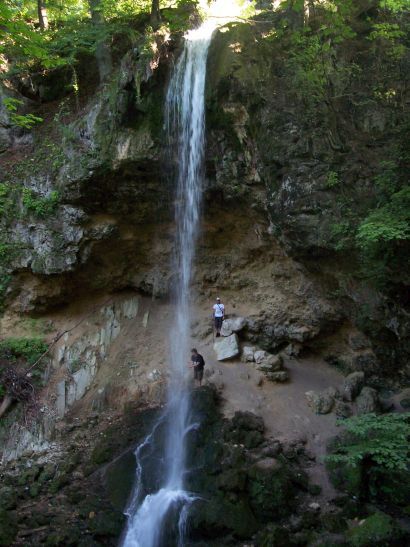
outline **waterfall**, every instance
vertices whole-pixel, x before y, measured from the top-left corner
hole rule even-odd
[[[174,259],[171,268],[177,273],[174,289],[175,303],[173,324],[170,334],[170,376],[166,409],[150,434],[136,450],[136,482],[126,513],[128,519],[121,543],[122,547],[150,547],[171,546],[169,533],[173,536],[172,544],[183,546],[185,542],[186,523],[190,504],[196,499],[195,495],[185,490],[184,479],[186,472],[186,435],[195,426],[191,414],[189,379],[193,373],[186,367],[190,354],[190,292],[197,237],[199,229],[203,174],[204,142],[204,99],[207,55],[214,25],[208,21],[199,28],[188,33],[185,38],[184,49],[174,69],[166,97],[166,126],[168,137],[177,166],[176,182],[175,216],[176,231]],[[145,495],[142,485],[144,462],[152,464],[156,430],[161,428],[166,432],[162,458],[158,459],[155,471],[158,475],[157,489]]]

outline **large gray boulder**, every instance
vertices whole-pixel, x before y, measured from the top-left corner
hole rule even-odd
[[[359,395],[356,400],[357,410],[357,414],[361,415],[369,413],[378,413],[381,407],[380,400],[377,392],[375,389],[368,387],[364,387]]]
[[[221,335],[225,337],[232,335],[233,333],[240,332],[246,325],[246,319],[242,317],[235,317],[237,318],[224,319],[221,330]]]
[[[217,339],[214,345],[214,350],[216,353],[218,361],[222,361],[234,358],[239,355],[240,351],[239,349],[238,338],[236,334],[233,334],[227,337]]]
[[[364,372],[353,372],[346,377],[343,382],[342,389],[342,395],[345,400],[351,402],[358,396],[364,385],[365,377]]]

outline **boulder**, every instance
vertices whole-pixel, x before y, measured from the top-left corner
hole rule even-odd
[[[362,389],[364,385],[365,376],[363,372],[353,372],[346,377],[343,382],[342,389],[342,395],[345,400],[351,402],[355,399]]]
[[[257,364],[259,364],[261,363],[267,358],[268,354],[266,351],[262,350],[258,350],[254,352],[254,359]]]
[[[254,360],[255,347],[249,346],[244,346],[242,350],[241,360],[244,362],[253,362]]]
[[[284,371],[272,372],[268,373],[266,376],[270,381],[279,382],[285,382],[289,380],[289,375],[288,371],[282,370]]]
[[[335,400],[339,395],[338,391],[333,387],[330,387],[319,393],[313,391],[309,391],[305,393],[307,400],[308,404],[316,414],[326,414],[332,411],[335,403]]]
[[[283,363],[282,357],[279,355],[273,355],[267,354],[266,358],[258,364],[257,369],[262,371],[265,372],[274,372],[279,371],[282,369]]]
[[[342,418],[347,418],[351,416],[352,414],[352,410],[349,404],[346,403],[341,400],[335,400],[334,408],[333,410],[337,417]]]
[[[233,334],[229,336],[222,338],[222,337],[217,340],[214,345],[214,350],[217,356],[217,360],[220,361],[231,359],[239,355],[239,349],[238,338],[236,334]]]
[[[376,390],[372,388],[368,387],[364,387],[361,391],[356,401],[357,409],[357,414],[361,415],[369,413],[376,413],[380,411],[380,403],[379,396]]]
[[[221,330],[221,335],[226,337],[232,335],[233,333],[240,332],[246,325],[246,319],[242,317],[235,317],[237,318],[224,319]]]

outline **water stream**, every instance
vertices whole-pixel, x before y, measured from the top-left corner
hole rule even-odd
[[[186,460],[186,436],[195,425],[191,413],[189,378],[193,375],[187,366],[190,354],[190,291],[197,238],[200,225],[200,216],[203,174],[204,140],[204,100],[207,54],[215,24],[208,21],[199,28],[188,33],[185,38],[184,49],[174,69],[166,97],[166,125],[168,138],[177,167],[176,179],[175,220],[176,225],[175,254],[172,267],[177,274],[174,289],[175,304],[173,324],[170,334],[170,376],[166,409],[150,434],[136,450],[136,478],[133,491],[126,513],[128,520],[121,542],[122,547],[163,547],[173,545],[183,546],[185,541],[188,511],[196,496],[185,490]],[[152,473],[157,475],[156,490],[146,493],[143,484],[144,465],[151,465]],[[155,459],[154,454],[158,429],[163,430],[165,437],[162,457]]]

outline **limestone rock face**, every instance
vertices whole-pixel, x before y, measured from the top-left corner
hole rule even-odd
[[[241,331],[246,325],[246,319],[242,317],[236,317],[238,318],[225,319],[223,322],[221,330],[221,335],[224,336],[230,336],[232,333],[236,333]]]
[[[344,380],[342,388],[342,395],[345,400],[350,402],[354,400],[363,388],[365,376],[363,372],[355,372],[348,375]]]
[[[236,334],[233,334],[227,337],[222,337],[217,340],[214,345],[214,349],[216,353],[218,361],[222,361],[226,360],[231,359],[239,355],[240,351],[239,349],[238,338]]]

